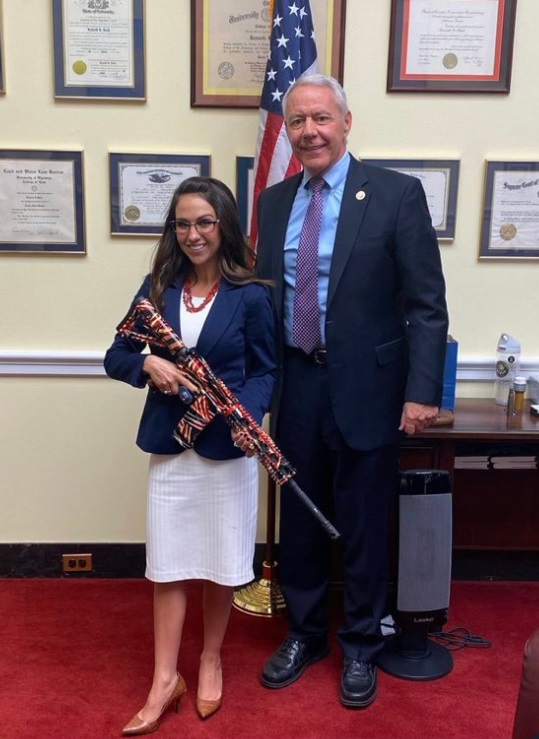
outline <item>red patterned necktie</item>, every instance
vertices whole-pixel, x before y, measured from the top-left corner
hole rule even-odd
[[[309,185],[312,195],[303,224],[297,253],[296,278],[293,312],[293,337],[298,346],[308,354],[321,345],[320,318],[320,312],[318,296],[318,246],[322,220],[323,200],[322,190],[326,183],[323,178],[317,176],[310,178]]]

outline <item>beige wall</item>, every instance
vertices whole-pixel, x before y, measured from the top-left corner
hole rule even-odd
[[[100,375],[68,370],[82,356],[98,363],[147,268],[153,243],[149,238],[110,237],[108,152],[211,154],[211,173],[235,187],[235,157],[254,153],[258,116],[257,110],[190,109],[190,2],[186,0],[146,0],[146,103],[53,100],[52,4],[41,0],[3,0],[3,36],[7,94],[0,97],[0,148],[83,149],[87,248],[86,256],[0,255],[0,328],[1,488],[0,542],[116,542],[143,541],[144,527],[146,457],[133,444],[144,395]],[[458,158],[461,168],[455,241],[441,244],[453,333],[459,342],[459,395],[491,395],[490,369],[499,332],[506,331],[520,338],[529,367],[539,365],[537,262],[477,261],[485,159],[538,159],[536,114],[539,92],[537,84],[539,8],[538,0],[520,0],[517,14],[511,95],[386,94],[385,89],[390,2],[347,0],[344,81],[354,119],[349,143],[352,153],[366,157]],[[68,375],[32,376],[32,357],[67,357]],[[262,498],[258,541],[265,540],[264,502]],[[20,357],[22,369],[8,366],[11,357]]]

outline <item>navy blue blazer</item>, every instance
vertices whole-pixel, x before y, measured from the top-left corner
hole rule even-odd
[[[396,441],[404,400],[437,406],[441,403],[448,324],[444,281],[438,244],[422,186],[418,179],[388,169],[366,165],[352,157],[344,189],[330,270],[325,330],[332,406],[337,424],[348,445],[356,449],[374,449]],[[275,280],[274,299],[281,329],[284,291],[283,268],[283,249],[290,212],[302,177],[302,172],[265,190],[258,200],[258,271],[261,276]],[[272,427],[277,423],[279,395],[277,391],[272,412]]]
[[[268,409],[275,381],[276,369],[275,349],[276,325],[269,287],[256,283],[238,286],[222,280],[201,332],[196,349],[217,376],[221,378],[259,424]],[[149,389],[140,422],[136,442],[143,451],[160,454],[174,454],[185,451],[173,437],[173,433],[187,408],[178,398]],[[146,344],[117,334],[105,356],[104,365],[108,376],[143,389],[147,384],[147,378],[142,369]],[[219,414],[202,432],[195,442],[195,449],[201,456],[216,460],[238,458],[244,453],[232,444],[230,428]],[[180,302],[183,280],[179,279],[165,291],[163,317],[181,337]],[[150,280],[148,275],[132,303],[141,297],[149,297]],[[171,360],[168,350],[150,345],[150,352]]]

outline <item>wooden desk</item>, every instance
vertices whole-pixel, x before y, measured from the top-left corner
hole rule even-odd
[[[453,502],[453,540],[455,549],[522,550],[539,550],[539,469],[493,469],[491,464],[488,469],[455,469],[455,457],[470,455],[539,455],[539,418],[530,415],[528,401],[522,413],[508,420],[505,408],[498,406],[491,399],[457,399],[455,411],[455,420],[453,426],[433,427],[414,437],[407,437],[401,444],[401,469],[427,468],[448,470],[452,474]]]

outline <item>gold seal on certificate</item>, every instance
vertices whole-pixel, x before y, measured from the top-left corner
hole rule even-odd
[[[225,80],[231,79],[235,73],[234,64],[225,61],[220,64],[217,71],[220,77]]]
[[[87,65],[85,61],[81,60],[78,60],[73,63],[72,68],[76,75],[82,75],[86,73],[87,69]]]
[[[124,213],[125,217],[129,221],[135,221],[139,220],[140,216],[140,211],[138,207],[134,205],[126,206]]]
[[[447,69],[454,69],[458,64],[458,58],[456,54],[451,52],[445,54],[443,58],[443,66]]]
[[[505,223],[500,228],[500,235],[503,240],[509,241],[515,238],[517,234],[517,229],[515,225],[510,223]]]

